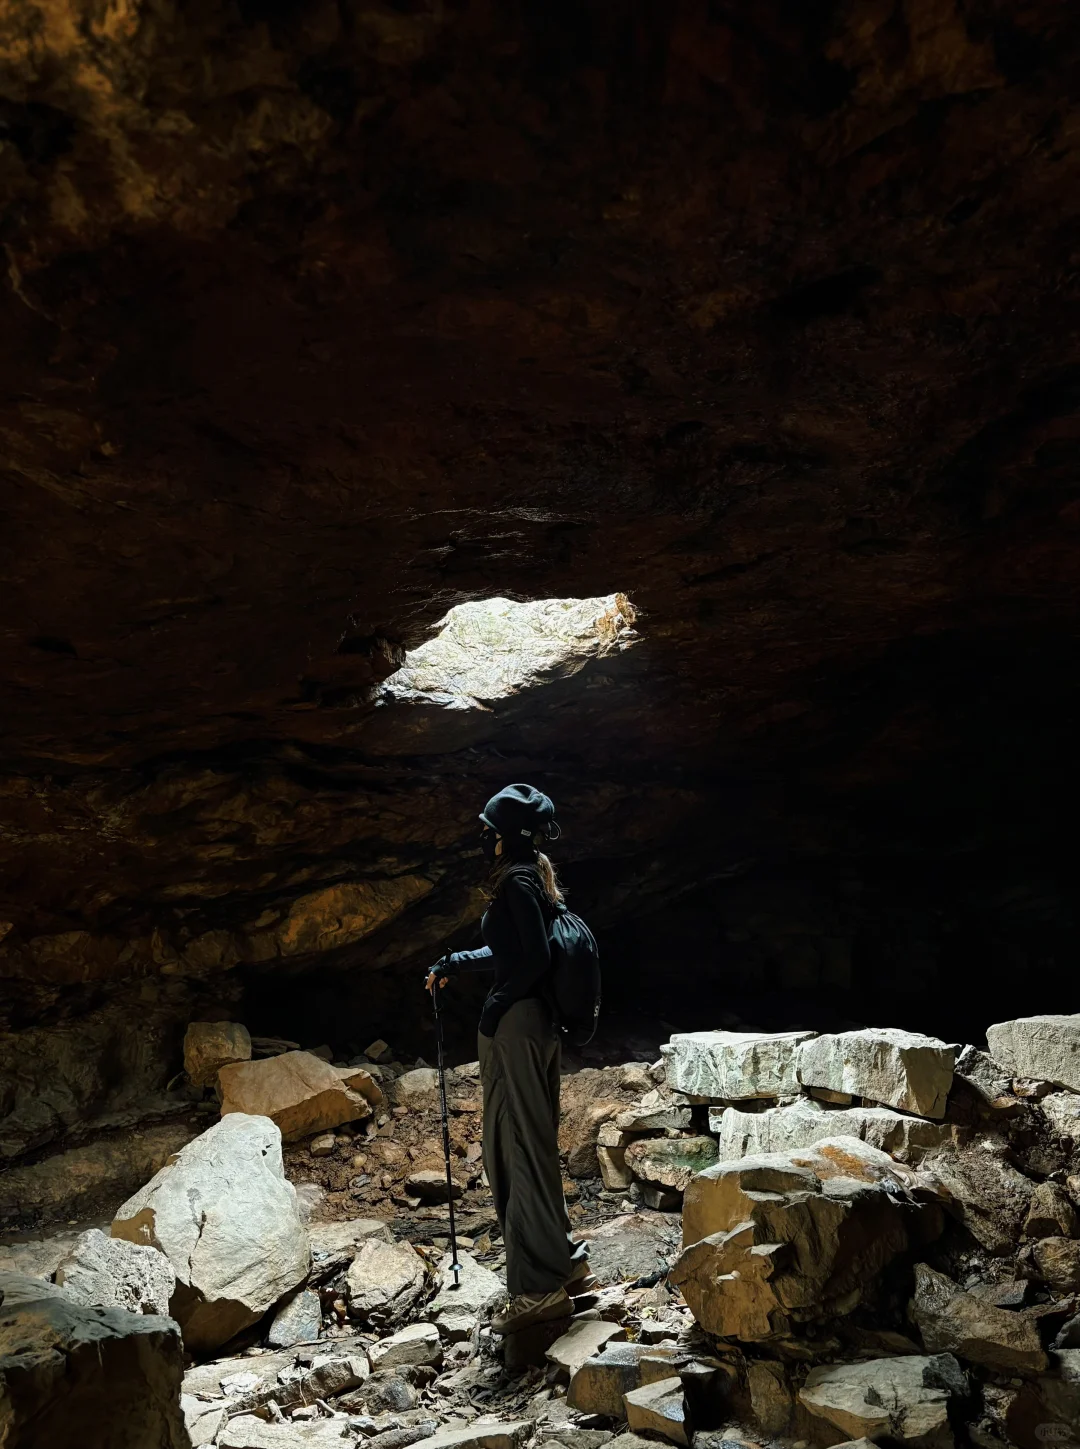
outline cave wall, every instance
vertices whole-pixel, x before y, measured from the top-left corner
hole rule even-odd
[[[0,434],[1,438],[0,998],[5,1151],[39,1151],[119,1099],[167,1085],[189,1015],[242,1010],[270,1019],[298,1000],[347,1000],[353,1020],[410,1031],[396,982],[469,933],[478,908],[475,810],[507,778],[534,778],[560,802],[567,877],[617,963],[615,997],[653,992],[659,962],[671,1001],[649,1004],[679,1022],[765,981],[763,1011],[879,1014],[973,1035],[987,972],[1013,1011],[1067,1004],[1072,980],[1080,443],[1077,90],[1080,21],[1050,0],[732,5],[719,0],[614,5],[442,0],[171,4],[12,0],[0,18]],[[381,699],[378,689],[453,603],[482,596],[586,597],[616,590],[638,606],[641,643],[566,680],[472,713]],[[155,1024],[144,1053],[128,1041],[140,1013]]]

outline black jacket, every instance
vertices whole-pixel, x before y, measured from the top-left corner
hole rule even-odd
[[[485,944],[481,949],[452,953],[448,974],[494,969],[495,981],[484,1003],[479,1029],[485,1036],[493,1036],[503,1014],[514,1002],[533,997],[546,998],[546,979],[551,967],[549,931],[553,910],[537,869],[522,865],[507,875],[481,921],[481,931]]]

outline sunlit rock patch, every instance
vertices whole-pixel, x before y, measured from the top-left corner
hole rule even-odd
[[[474,708],[485,703],[508,699],[525,691],[578,673],[590,660],[629,648],[637,639],[634,608],[624,594],[581,599],[549,599],[521,602],[499,597],[469,602],[452,608],[440,623],[437,635],[407,655],[403,666],[380,690],[383,700],[414,700],[418,697],[453,708]]]

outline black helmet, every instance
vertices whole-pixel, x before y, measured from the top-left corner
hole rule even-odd
[[[525,844],[532,845],[534,835],[557,841],[562,832],[554,818],[554,805],[549,797],[528,784],[513,784],[504,788],[489,800],[479,818],[487,826],[497,831],[509,845]]]

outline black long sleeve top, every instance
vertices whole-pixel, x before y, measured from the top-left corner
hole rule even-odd
[[[481,931],[485,945],[480,949],[451,953],[450,974],[494,969],[495,979],[484,1004],[478,1029],[486,1036],[493,1036],[504,1013],[515,1002],[532,997],[545,996],[544,984],[551,965],[549,934],[551,907],[538,872],[530,867],[522,867],[507,875],[481,921]]]

